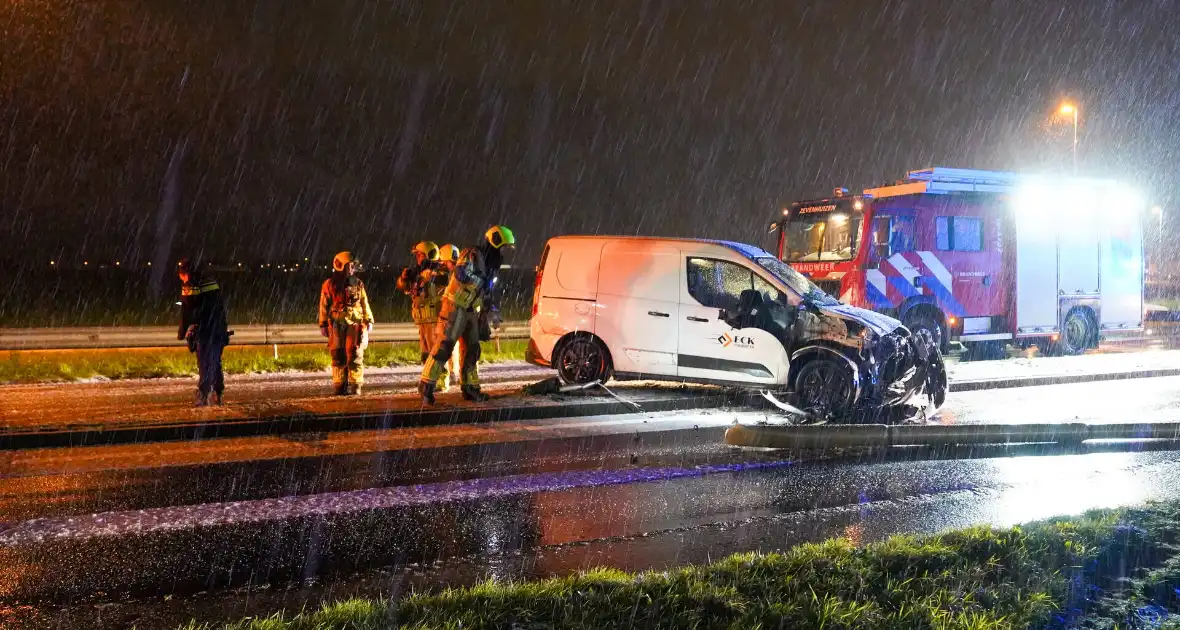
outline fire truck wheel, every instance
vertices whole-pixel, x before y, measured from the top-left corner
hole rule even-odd
[[[1067,315],[1058,341],[1049,343],[1049,355],[1080,355],[1093,345],[1097,335],[1097,327],[1089,309],[1083,308],[1073,308]]]
[[[847,365],[833,359],[815,358],[802,366],[795,381],[795,391],[799,406],[815,417],[824,419],[844,417],[850,412],[855,394],[853,380]]]
[[[927,312],[920,311],[909,316],[903,324],[915,334],[919,330],[924,330],[928,331],[935,343],[942,353],[947,353],[949,338],[946,332],[944,323],[940,318],[936,318]]]
[[[597,339],[587,335],[578,335],[563,343],[555,354],[554,366],[557,368],[559,377],[567,384],[585,384],[597,381],[605,384],[610,378],[612,365],[609,350]]]

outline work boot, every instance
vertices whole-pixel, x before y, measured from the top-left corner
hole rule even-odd
[[[347,395],[347,383],[335,383],[333,393],[335,395]]]
[[[220,392],[214,392],[211,397],[211,401],[213,405],[219,406],[223,406],[223,394]]]
[[[203,407],[208,406],[209,402],[209,394],[205,392],[198,391],[195,397],[194,402],[194,407]]]
[[[465,386],[461,388],[462,390],[462,397],[466,400],[474,402],[486,402],[490,397],[481,391],[478,386]]]
[[[361,391],[361,385],[353,383],[347,386],[347,395],[359,395]]]
[[[418,390],[425,404],[434,405],[435,403],[435,398],[434,394],[435,390],[435,382],[425,382],[419,381]]]

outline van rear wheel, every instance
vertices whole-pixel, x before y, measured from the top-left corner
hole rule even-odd
[[[568,384],[585,384],[597,381],[603,383],[610,379],[611,371],[611,361],[608,352],[601,342],[591,337],[581,336],[572,339],[562,345],[554,362],[561,380]]]

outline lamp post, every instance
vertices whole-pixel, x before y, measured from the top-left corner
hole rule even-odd
[[[1059,111],[1060,114],[1068,116],[1072,115],[1073,129],[1073,141],[1072,145],[1073,159],[1073,167],[1074,175],[1077,176],[1078,138],[1078,130],[1079,108],[1074,104],[1066,102],[1060,106]]]

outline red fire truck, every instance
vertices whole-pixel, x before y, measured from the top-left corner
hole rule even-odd
[[[953,338],[979,350],[1004,343],[1035,344],[1053,354],[1076,354],[1095,346],[1102,337],[1142,331],[1144,273],[1141,222],[1145,203],[1134,191],[1112,180],[1064,178],[941,167],[908,172],[906,179],[853,196],[838,188],[832,197],[794,203],[770,226],[778,241],[778,257],[809,277],[821,288],[841,301],[894,316],[912,329],[927,329],[945,349]]]

